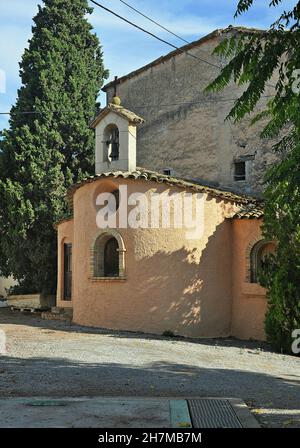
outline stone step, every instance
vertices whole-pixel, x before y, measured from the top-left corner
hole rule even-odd
[[[50,310],[52,311],[43,312],[41,316],[43,319],[48,320],[58,320],[71,322],[72,321],[73,313],[73,309],[71,308],[66,308],[54,307]]]
[[[44,307],[43,308],[27,307],[12,306],[9,308],[13,311],[18,311],[24,313],[39,313],[46,312],[50,310],[50,308]]]

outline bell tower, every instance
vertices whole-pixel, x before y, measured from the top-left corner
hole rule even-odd
[[[95,164],[95,171],[97,175],[105,172],[118,171],[127,171],[131,172],[136,170],[136,149],[137,125],[144,123],[143,119],[132,112],[126,109],[121,104],[121,100],[115,93],[113,100],[103,109],[102,109],[91,125],[95,130],[96,135]]]

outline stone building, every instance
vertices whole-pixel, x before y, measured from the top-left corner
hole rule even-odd
[[[127,108],[144,117],[145,121],[138,129],[137,165],[160,172],[174,175],[238,192],[254,195],[260,195],[263,188],[263,173],[277,159],[271,149],[272,142],[260,139],[261,124],[250,126],[250,117],[235,125],[228,121],[224,121],[233,103],[233,99],[239,97],[243,90],[232,84],[219,94],[203,94],[204,88],[215,78],[226,61],[212,55],[213,50],[224,38],[236,33],[255,32],[255,29],[237,28],[230,27],[223,30],[217,30],[198,40],[168,54],[125,76],[120,77],[117,81],[117,93],[122,99],[122,104]],[[107,95],[107,104],[111,101],[116,83],[111,82],[103,88]],[[257,109],[261,110],[265,102],[274,91],[272,87],[273,79]]]
[[[258,274],[266,254],[274,249],[274,243],[264,240],[261,233],[263,211],[259,201],[251,197],[212,187],[176,176],[157,172],[153,168],[162,171],[167,158],[162,140],[163,135],[158,135],[159,140],[154,141],[149,156],[145,155],[146,134],[153,131],[143,127],[145,134],[137,132],[137,127],[142,128],[144,121],[139,115],[123,107],[116,95],[93,122],[96,136],[96,174],[69,188],[68,196],[74,217],[58,223],[58,267],[57,306],[59,310],[72,310],[74,322],[82,325],[162,334],[167,331],[190,337],[228,337],[264,339],[263,325],[266,306],[265,290],[258,284]],[[189,172],[194,169],[188,157],[197,157],[192,136],[188,139],[186,132],[177,130],[176,139],[165,140],[170,152],[173,144],[182,140],[193,147],[193,151],[181,153],[181,167],[174,154],[172,168],[183,172],[183,162]],[[183,127],[194,114],[195,120],[200,119],[195,110],[186,110],[182,120]],[[214,154],[206,164],[211,167],[211,176],[219,167]],[[136,167],[136,160],[144,157],[147,168]],[[190,127],[194,137],[200,125],[197,121]],[[213,136],[207,141],[213,153]],[[141,151],[139,137],[142,141]]]

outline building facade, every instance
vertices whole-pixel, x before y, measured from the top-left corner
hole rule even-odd
[[[145,168],[210,184],[222,188],[242,193],[259,196],[263,189],[263,182],[265,170],[277,160],[271,149],[273,142],[260,139],[260,133],[264,124],[249,125],[253,115],[236,124],[228,121],[224,121],[234,102],[242,94],[242,89],[232,84],[218,94],[208,94],[203,92],[206,86],[216,78],[227,61],[212,55],[213,50],[223,39],[236,33],[255,32],[255,30],[230,27],[224,30],[217,30],[199,40],[172,52],[133,72],[117,80],[117,93],[122,99],[123,106],[142,115],[145,121],[138,130],[137,165]],[[267,88],[264,95],[255,112],[261,111],[269,97],[274,93],[274,79]],[[115,88],[115,83],[111,82],[104,87],[107,97],[107,104],[111,101]]]
[[[57,308],[72,309],[74,323],[88,326],[162,334],[167,331],[190,337],[229,337],[264,339],[264,318],[266,307],[265,289],[258,284],[258,273],[266,253],[274,249],[274,244],[263,239],[261,232],[263,212],[260,202],[251,197],[211,187],[175,176],[137,167],[136,162],[139,152],[139,138],[135,139],[137,128],[143,126],[144,119],[120,105],[120,99],[115,97],[92,123],[96,134],[96,174],[71,187],[68,194],[73,213],[73,217],[58,224],[58,267]]]

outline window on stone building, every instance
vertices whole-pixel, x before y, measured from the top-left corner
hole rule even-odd
[[[169,176],[174,176],[175,174],[175,172],[173,168],[169,167],[165,167],[164,169],[163,167],[163,174]]]
[[[246,162],[244,161],[238,161],[234,162],[234,180],[237,181],[242,181],[246,180]]]

